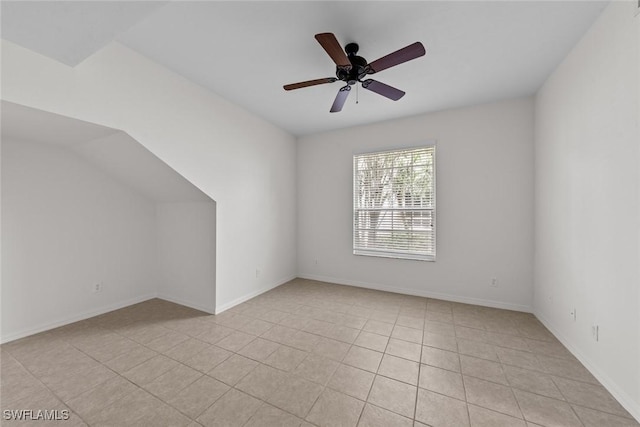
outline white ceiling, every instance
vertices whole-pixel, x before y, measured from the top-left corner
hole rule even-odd
[[[176,1],[137,15],[138,23],[121,32],[122,19],[104,18],[100,25],[111,28],[118,41],[199,84],[296,135],[301,135],[428,112],[533,94],[584,33],[606,5],[607,1],[519,1],[337,2],[261,2]],[[359,90],[359,105],[353,90],[342,112],[330,114],[329,109],[340,86],[336,83],[285,92],[281,85],[334,75],[335,67],[313,36],[321,32],[333,32],[341,43],[356,42],[360,44],[360,55],[371,61],[419,40],[427,49],[426,56],[376,74],[376,79],[408,92],[396,103],[366,90]],[[36,20],[58,20],[57,26],[85,28],[82,14],[72,12],[74,7],[66,2],[65,11],[45,15],[17,13],[21,6],[13,5],[12,15],[1,20],[15,27],[28,16],[36,16]],[[42,26],[32,23],[29,30],[40,35],[21,38],[55,44],[62,52],[69,41],[51,30],[52,24]],[[83,9],[90,9],[93,2],[72,2]],[[13,34],[13,42],[30,47]],[[4,16],[6,2],[1,2]]]
[[[73,67],[111,42],[116,35],[127,29],[144,17],[167,2],[163,1],[2,1],[1,10],[2,38],[6,39],[34,51],[50,57]]]
[[[31,108],[8,102],[1,101],[1,139],[56,145],[74,152],[121,183],[132,188],[139,193],[151,200],[158,202],[198,201],[211,201],[211,199],[165,163],[127,134],[118,130]]]

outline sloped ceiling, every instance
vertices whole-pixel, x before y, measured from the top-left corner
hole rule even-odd
[[[119,182],[131,188],[148,199],[159,202],[212,201],[209,197],[135,140],[124,132],[114,129],[43,111],[4,101],[1,103],[2,139],[53,145],[72,151]]]
[[[72,65],[101,47],[108,37],[125,45],[273,123],[296,136],[423,113],[533,94],[591,25],[606,5],[607,1],[345,1],[341,2],[307,1],[256,2],[234,1],[106,2],[12,2],[2,1],[2,36],[16,43]],[[340,86],[339,82],[287,92],[282,89],[284,84],[335,75],[335,66],[313,37],[319,32],[333,32],[341,43],[356,42],[360,44],[360,55],[371,61],[416,41],[421,41],[427,48],[426,56],[376,74],[376,79],[408,92],[404,99],[394,102],[366,90],[352,91],[342,113],[329,114],[329,109]]]
[[[2,37],[68,65],[74,66],[112,41],[114,37],[132,26],[167,2],[160,1],[3,1],[1,6],[2,24]]]

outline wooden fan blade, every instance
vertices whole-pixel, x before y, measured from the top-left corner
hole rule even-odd
[[[338,80],[336,78],[321,78],[323,79],[318,79],[307,81],[291,84],[284,85],[283,88],[288,91],[288,90],[292,90],[311,86],[328,83],[332,83]]]
[[[372,74],[419,57],[425,55],[426,52],[424,47],[420,41],[412,44],[387,55],[374,61],[369,64],[371,70],[370,74]]]
[[[342,47],[340,45],[333,33],[322,33],[314,35],[316,39],[335,63],[337,65],[346,68],[351,68],[351,63]]]
[[[392,100],[397,101],[405,95],[405,92],[393,87],[380,82],[376,81],[372,79],[368,79],[362,82],[362,86],[363,88],[374,92]]]
[[[348,85],[341,88],[338,93],[330,110],[330,112],[340,112],[342,109],[348,96],[351,89],[352,88]]]

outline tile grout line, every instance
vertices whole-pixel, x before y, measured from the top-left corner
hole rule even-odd
[[[566,358],[560,357],[556,354],[546,354],[533,351],[533,349],[530,345],[530,341],[546,342],[552,342],[554,341],[539,340],[535,338],[530,338],[531,334],[527,335],[523,334],[522,333],[518,335],[507,332],[506,333],[498,332],[493,331],[486,328],[473,328],[466,325],[457,325],[454,317],[450,323],[446,322],[442,322],[441,319],[435,320],[427,320],[431,322],[436,322],[444,324],[449,324],[455,327],[458,326],[468,328],[470,329],[483,330],[493,334],[499,335],[510,336],[515,336],[529,341],[525,341],[525,345],[529,346],[529,350],[522,350],[521,348],[517,348],[506,346],[499,344],[494,344],[495,340],[490,343],[499,348],[504,348],[515,351],[522,351],[532,355],[537,361],[540,356],[561,360],[570,360]],[[174,361],[179,364],[186,366],[193,370],[189,365],[171,357],[172,356],[167,356],[164,352],[170,351],[172,349],[180,345],[180,343],[176,343],[173,347],[172,345],[169,349],[164,349],[163,351],[159,351],[151,349],[144,344],[138,342],[138,341],[118,332],[114,326],[108,327],[105,329],[104,325],[96,325],[101,329],[105,330],[106,332],[115,334],[131,341],[153,351],[156,355],[161,355],[169,359]],[[332,327],[343,327],[353,329],[358,331],[356,338],[363,332],[366,326],[366,322],[374,319],[372,313],[370,312],[366,318],[364,317],[361,318],[366,319],[365,324],[360,328],[353,328],[344,324],[339,321],[334,322],[323,320],[331,317],[331,315],[323,317],[325,319],[320,319],[310,318],[312,319],[332,325]],[[262,304],[266,307],[267,313],[273,311],[278,311],[284,313],[288,313],[288,316],[293,315],[297,315],[292,311],[296,310],[293,308],[288,306],[286,310],[280,305],[269,305],[262,302],[256,304],[259,308]],[[88,353],[83,350],[70,342],[63,339],[63,341],[70,345],[70,346],[86,356],[92,359],[101,365],[114,372],[110,367],[105,364],[114,358],[104,361],[106,362],[101,362],[96,359]],[[502,358],[499,358],[497,363],[501,366],[501,369],[504,374],[504,366],[515,366],[528,372],[536,373],[541,372],[548,376],[552,378],[552,382],[555,383],[552,377],[555,375],[550,375],[545,371],[541,371],[533,370],[516,365],[512,365],[504,362]],[[424,336],[427,326],[423,321],[422,336],[422,341],[420,344],[420,359],[418,362],[419,369],[418,372],[418,385],[419,383],[420,374],[422,367],[422,357],[424,350]],[[170,331],[175,333],[182,334],[211,346],[215,347],[220,348],[213,343],[207,342],[199,339],[197,335],[191,335],[182,331],[185,329],[180,329],[166,328]],[[54,396],[64,403],[65,402],[61,399],[47,386],[37,377],[29,370],[18,359],[14,357],[15,360],[33,377],[39,382],[43,384]],[[342,312],[338,311],[334,312],[331,310],[326,309],[327,305],[330,305],[330,302],[324,304],[320,307],[318,307],[318,310],[324,310],[330,312],[337,313],[338,315],[342,315],[356,317],[360,318],[362,316],[355,315],[351,315],[350,312]],[[400,303],[393,306],[397,307],[397,314],[394,321],[391,335],[393,334],[393,330],[398,323],[398,319],[402,314],[402,310],[404,303],[400,301]],[[133,384],[137,387],[140,388],[155,398],[157,399],[159,398],[155,396],[142,387],[140,387],[121,374],[116,372],[116,376],[117,375],[123,378],[127,381]],[[580,380],[570,377],[566,377],[562,375],[557,375],[558,378],[565,378],[569,380],[592,385],[598,385],[593,383]],[[239,349],[231,352],[232,355],[239,354],[238,352],[255,340],[262,335],[256,335],[252,333],[253,338],[251,342],[247,343],[246,345]],[[373,382],[367,394],[367,397],[364,403],[363,410],[360,412],[359,419],[361,418],[364,412],[364,407],[366,407],[369,396],[373,387]],[[290,328],[299,332],[301,331],[309,334],[319,336],[323,338],[332,339],[336,338],[330,338],[323,335],[317,334],[312,332],[304,331],[304,329],[300,329]],[[391,336],[387,337],[387,343],[383,352],[382,353],[382,357],[387,354],[387,349],[388,349]],[[235,327],[231,327],[229,328],[235,330],[233,331],[244,332],[240,329],[245,325],[235,325]],[[103,382],[82,393],[75,397],[74,398],[81,396],[85,393],[91,392],[95,388],[100,386]],[[255,319],[259,320],[267,322],[267,321],[258,317],[254,317],[250,314],[245,314],[244,317],[248,317],[255,320]],[[379,376],[385,377],[384,375],[378,374],[380,367],[380,363],[374,375],[374,380]],[[355,346],[360,347],[359,345],[355,344],[355,340],[350,343],[345,343],[349,345],[349,350]],[[360,307],[367,307],[367,305],[362,306],[352,303],[349,307],[352,309]],[[272,341],[284,347],[289,347],[299,349],[295,347],[292,347],[286,344],[281,343],[276,341]],[[196,371],[201,374],[198,378],[202,378],[204,375],[208,375],[208,372],[204,373],[201,371],[196,369]],[[417,392],[416,394],[416,403],[414,407],[414,421],[417,410]],[[511,384],[507,377],[507,382],[512,394],[514,389],[510,384]],[[289,327],[270,320],[268,322],[276,325],[280,325],[284,327]],[[575,409],[572,404],[568,401],[564,402],[570,405],[574,414],[575,414]],[[323,391],[319,394],[322,394],[328,387],[328,383],[323,386]],[[424,316],[426,321],[428,314],[428,304]],[[467,404],[467,413],[469,414],[468,406],[468,402],[466,402],[466,387],[465,390],[465,401]],[[162,402],[170,406],[172,406],[162,399],[158,399]],[[520,405],[517,399],[515,399],[519,409],[521,413]],[[311,351],[302,350],[308,353],[307,356],[312,353],[312,349]],[[132,367],[130,369],[134,368],[145,362],[145,360],[139,364]],[[136,322],[136,320],[132,320],[127,324],[131,324]],[[458,359],[460,354],[459,349],[454,353],[458,354]],[[264,405],[269,403],[259,399]],[[394,357],[399,357],[405,360],[411,360],[409,359],[405,359],[399,355]],[[311,407],[312,409],[318,399],[316,399]],[[260,361],[256,362],[269,366],[267,364]],[[415,318],[415,316],[409,315],[403,315],[405,316],[411,317]],[[374,311],[380,311],[376,308],[370,310]],[[564,393],[560,390],[560,394],[564,397]],[[242,312],[235,314],[236,315],[242,315]],[[541,395],[546,398],[550,398],[549,396]],[[606,411],[595,410],[597,411],[606,413]],[[79,414],[75,414],[81,419],[82,419]],[[304,304],[298,304],[298,306],[304,306]],[[368,332],[376,334],[376,332],[366,331]],[[417,329],[410,326],[407,328]],[[263,338],[263,339],[271,341],[267,338]],[[340,342],[345,342],[340,340],[336,340]],[[436,367],[440,369],[444,369],[445,368]],[[245,376],[251,373],[249,371]],[[416,390],[419,390],[419,384]],[[470,375],[471,378],[476,376]],[[487,381],[483,377],[482,380]],[[465,386],[463,380],[463,388]],[[616,414],[610,414],[618,416],[620,416]],[[288,299],[293,300],[293,297]],[[221,341],[223,339],[216,341],[217,342]],[[202,413],[206,412],[207,408]],[[221,327],[225,325],[220,324]],[[405,328],[407,326],[401,325]],[[454,335],[456,332],[454,328]],[[341,365],[342,363],[340,360],[339,362]],[[396,380],[394,377],[394,380],[398,381],[400,380]],[[400,339],[404,342],[405,340]],[[476,357],[474,356],[468,356],[471,357]],[[236,387],[234,386],[229,389]],[[269,299],[269,304],[271,301]],[[312,305],[308,307],[313,307]],[[519,324],[524,324],[523,322]],[[228,325],[224,327],[229,327]],[[475,341],[474,339],[470,341]],[[271,367],[277,369],[279,368]],[[213,404],[211,405],[215,404],[215,400]],[[576,406],[581,406],[580,404]],[[592,407],[588,409],[593,409]],[[479,358],[483,360],[485,359]],[[219,363],[223,363],[223,361]],[[251,321],[247,322],[250,323]],[[171,370],[167,371],[170,372]],[[457,342],[456,345],[457,348]]]
[[[148,390],[143,385],[137,384],[121,373],[114,370],[105,363],[110,360],[115,359],[115,357],[105,361],[106,362],[100,362],[92,356],[76,346],[71,342],[65,341],[80,352],[93,359],[98,363],[110,370],[119,377],[132,384],[137,389],[144,391],[154,398],[167,405],[181,414],[183,413]],[[144,344],[134,340],[112,329],[106,329],[110,332],[135,342],[140,345],[149,350],[154,351],[156,355],[130,368],[126,372],[160,355],[172,359],[161,352],[151,349]],[[101,412],[111,407],[132,393],[133,392],[128,393],[100,410]],[[84,394],[89,393],[109,380],[107,380],[73,398],[75,399]],[[173,368],[153,379],[150,383],[156,379],[176,368]],[[176,346],[175,345],[164,351],[170,350],[181,343],[177,343]],[[185,388],[189,386],[200,378],[188,384]],[[129,325],[136,322],[134,320],[126,325]],[[176,360],[173,360],[185,366],[187,366]],[[192,419],[185,414],[184,414],[188,419]]]
[[[77,413],[70,408],[67,403],[46,384],[38,377],[17,358],[9,351],[10,356],[34,379],[42,385],[46,389],[61,403],[66,407],[69,408],[70,412],[74,414],[83,422],[88,425],[88,423]],[[20,399],[23,400],[27,397]]]
[[[414,405],[413,418],[413,422],[415,425],[418,408],[418,401],[420,385],[420,381],[422,369],[422,354],[424,350],[424,326],[426,319],[426,315],[428,308],[428,302],[425,306],[425,317],[423,320],[423,330],[421,335],[422,337],[420,345],[420,354],[418,364],[418,374],[416,390],[416,395]]]
[[[575,410],[575,409],[565,394],[562,390],[557,384],[552,375],[550,378],[552,382],[556,387],[562,396],[565,400],[566,404],[570,407],[571,411],[575,416],[582,426],[584,426],[584,424],[581,418]]]
[[[463,391],[465,399],[464,402],[465,402],[465,406],[467,418],[467,422],[470,427],[471,424],[471,418],[470,414],[468,396],[466,390],[466,386],[464,378],[464,375],[462,371],[462,363],[460,360],[460,376],[462,381]],[[458,341],[457,332],[455,329],[455,324],[454,326],[454,333],[456,337],[456,348],[458,351],[458,355],[459,353],[459,345]]]

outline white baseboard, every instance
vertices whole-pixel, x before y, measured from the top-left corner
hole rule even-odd
[[[166,294],[158,293],[157,298],[171,302],[188,307],[210,314],[214,314],[215,310],[215,307],[212,307],[203,305],[178,298],[173,297]]]
[[[87,311],[77,314],[59,319],[50,322],[46,322],[34,327],[28,328],[2,336],[0,340],[2,344],[32,335],[49,330],[72,323],[96,316],[125,307],[155,298],[157,294],[153,293],[136,297],[123,301]]]
[[[562,334],[546,319],[536,310],[534,314],[538,320],[542,323],[591,373],[613,396],[639,423],[640,421],[640,403],[637,402],[623,390],[619,388],[617,384],[588,357],[577,348],[567,337]]]
[[[297,276],[293,275],[275,283],[222,305],[213,308],[177,298],[164,294],[151,293],[80,313],[35,326],[7,334],[0,337],[0,344],[6,343],[35,334],[89,318],[155,298],[158,298],[205,312],[218,314],[222,312],[296,278]]]
[[[300,274],[298,277],[305,279],[358,287],[408,295],[424,297],[462,303],[478,305],[488,307],[512,310],[531,313],[533,308],[530,306],[498,301],[467,297],[457,295],[434,292],[426,290],[421,290],[393,287],[386,285],[375,283],[357,281],[332,277],[309,274]]]
[[[215,314],[219,314],[233,307],[251,299],[292,280],[296,278],[296,274],[291,276],[277,281],[275,283],[262,288],[254,292],[235,299],[229,302],[217,305],[215,310]]]

